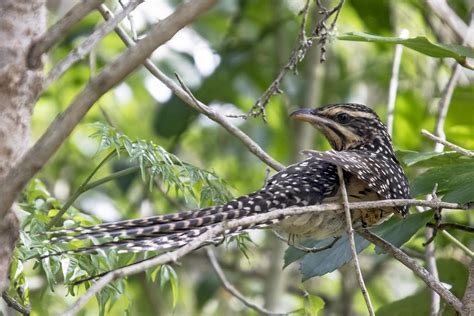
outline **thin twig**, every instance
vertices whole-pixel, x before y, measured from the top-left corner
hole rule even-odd
[[[432,228],[437,226],[438,230],[454,229],[463,231],[471,233],[474,233],[474,227],[469,226],[456,223],[442,223],[438,225],[439,224],[433,223],[428,223],[425,225]]]
[[[346,224],[346,230],[348,237],[349,244],[351,249],[354,266],[356,273],[358,282],[368,310],[370,316],[374,316],[375,315],[368,291],[367,290],[360,267],[355,242],[354,235],[354,231],[352,225],[352,220],[349,205],[348,197],[342,168],[338,166],[338,170],[339,182],[344,207]]]
[[[390,81],[389,90],[387,121],[387,128],[389,135],[393,136],[393,126],[394,118],[395,104],[398,86],[399,76],[399,71],[401,62],[401,58],[403,50],[403,45],[399,44],[395,45],[394,56],[392,67],[392,73]],[[407,38],[409,34],[409,30],[403,29],[400,33],[399,37],[403,38]]]
[[[275,170],[280,170],[284,168],[284,166],[270,156],[256,143],[247,135],[237,127],[228,121],[226,117],[192,97],[182,88],[157,68],[150,59],[146,59],[143,64],[148,71],[170,89],[183,101],[195,109],[220,125],[237,138],[257,157],[266,164]],[[116,27],[115,30],[117,34],[128,47],[135,46],[134,42],[121,27]],[[109,19],[113,16],[110,10],[104,5],[100,5],[99,10],[105,19]]]
[[[80,1],[72,8],[58,21],[45,32],[41,37],[34,41],[27,56],[27,66],[34,69],[41,66],[41,56],[52,48],[56,44],[62,40],[70,29],[92,11],[98,7],[104,0],[83,0],[85,1]]]
[[[300,245],[295,244],[295,243],[290,241],[290,237],[286,238],[280,234],[275,230],[273,230],[274,235],[280,240],[287,244],[289,246],[298,250],[302,251],[306,253],[315,253],[323,251],[332,248],[336,242],[340,239],[340,237],[336,237],[333,241],[326,245],[321,247],[308,247]]]
[[[457,84],[458,79],[460,72],[460,67],[457,63],[453,65],[451,75],[444,89],[443,90],[441,98],[439,102],[436,121],[434,130],[434,134],[444,140],[446,137],[444,130],[444,124],[454,90]],[[443,144],[437,143],[435,147],[435,152],[441,152],[444,148]]]
[[[67,56],[54,66],[45,79],[43,85],[43,90],[45,89],[64,74],[73,64],[82,59],[92,50],[99,41],[109,33],[131,12],[140,4],[145,0],[131,0],[124,9],[117,14],[114,19],[112,19],[104,23],[99,27],[85,40],[77,47],[72,50]]]
[[[311,32],[309,38],[306,34],[306,29],[308,13],[310,8],[310,1],[307,0],[301,12],[303,16],[299,31],[297,42],[290,55],[288,62],[281,69],[277,76],[248,112],[247,114],[241,115],[234,115],[229,117],[238,117],[245,118],[262,116],[262,120],[266,121],[266,117],[265,110],[271,98],[275,95],[281,93],[280,84],[287,72],[291,70],[295,71],[297,66],[304,58],[307,52],[316,39],[321,48],[320,63],[325,61],[326,44],[330,35],[333,30],[345,0],[340,0],[338,4],[330,10],[324,8],[318,0],[317,3],[319,12],[322,16],[320,20]],[[325,24],[334,14],[334,18],[329,29]]]
[[[278,313],[270,311],[250,301],[228,281],[223,271],[218,262],[214,253],[210,248],[206,248],[207,255],[212,267],[216,273],[224,288],[232,295],[242,302],[243,304],[259,313],[267,315],[285,315],[288,313]]]
[[[471,258],[474,258],[474,252],[472,251],[461,242],[458,240],[447,231],[443,229],[441,229],[441,234],[448,239],[468,256]],[[425,211],[423,207],[417,205],[415,209],[419,212],[421,212]],[[431,225],[427,224],[428,228]],[[439,225],[442,226],[443,224]]]
[[[458,312],[461,313],[463,308],[462,302],[454,295],[440,282],[434,278],[428,270],[418,264],[415,260],[411,258],[398,248],[374,234],[365,229],[361,229],[356,232],[367,240],[380,247],[386,252],[394,257],[420,277],[429,287],[435,291],[449,304]]]
[[[81,194],[85,192],[84,187],[91,181],[94,176],[104,164],[110,160],[116,153],[115,151],[112,151],[104,157],[101,161],[91,172],[84,181],[75,191],[64,204],[60,210],[46,226],[45,230],[47,231],[57,224],[69,208],[77,199]]]
[[[474,158],[474,151],[466,149],[450,142],[446,140],[436,136],[424,129],[422,131],[421,129],[421,134],[430,139],[436,142],[448,147],[457,152],[468,157]]]
[[[5,292],[3,292],[2,295],[2,297],[9,307],[10,307],[14,309],[23,315],[30,315],[31,311],[31,307],[28,305],[24,306],[17,301],[12,297]]]
[[[456,34],[460,38],[464,38],[466,42],[465,43],[470,46],[474,46],[474,37],[469,37],[465,35],[469,33],[469,26],[464,22],[462,18],[457,15],[455,11],[451,8],[445,0],[427,0],[426,2],[431,9],[439,18],[446,22],[446,23]]]
[[[133,47],[128,48],[113,62],[105,67],[100,74],[91,79],[87,85],[76,97],[64,112],[57,116],[37,142],[25,153],[0,181],[0,221],[10,208],[18,194],[24,186],[43,166],[57,150],[79,122],[98,99],[115,85],[120,82],[140,64],[158,47],[164,44],[180,30],[209,9],[218,0],[195,0],[182,3],[171,15],[153,25],[145,40],[141,40]]]

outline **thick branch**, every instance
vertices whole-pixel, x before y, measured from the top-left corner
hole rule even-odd
[[[448,303],[458,312],[461,313],[463,308],[463,303],[437,280],[423,267],[419,265],[415,260],[411,258],[402,251],[388,242],[366,230],[358,230],[358,233],[366,239],[378,246],[401,262],[422,279],[429,287],[435,291]]]
[[[0,219],[3,217],[22,188],[51,157],[78,123],[97,100],[107,91],[122,80],[140,64],[158,47],[166,42],[178,31],[210,8],[218,0],[197,0],[187,2],[178,7],[175,12],[166,18],[155,24],[144,40],[139,41],[137,45],[128,49],[114,62],[108,66],[98,75],[92,79],[89,83],[64,112],[54,120],[47,130],[36,143],[9,172],[0,182]]]
[[[143,63],[147,70],[170,89],[182,100],[189,105],[212,120],[219,124],[229,132],[240,140],[252,153],[269,166],[276,170],[280,170],[285,167],[270,156],[256,143],[236,126],[229,122],[227,118],[198,100],[194,98],[194,96],[181,87],[159,70],[150,59],[146,59]],[[121,27],[117,27],[115,31],[128,47],[135,46],[134,42]],[[105,19],[110,19],[112,15],[111,11],[104,5],[100,5],[99,10]]]
[[[27,66],[31,68],[39,68],[41,65],[41,56],[54,46],[56,44],[64,38],[67,33],[72,27],[100,5],[105,0],[84,0],[81,1],[68,11],[65,16],[52,26],[39,38],[31,45],[27,60]]]

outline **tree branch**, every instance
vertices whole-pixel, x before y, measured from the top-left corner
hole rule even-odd
[[[23,315],[30,315],[31,311],[31,307],[29,305],[25,306],[24,306],[17,301],[6,292],[2,292],[2,297],[8,306],[17,311]]]
[[[109,65],[98,75],[91,80],[66,110],[54,120],[47,130],[35,144],[16,164],[0,182],[0,220],[2,219],[22,188],[42,167],[57,150],[78,123],[97,100],[112,87],[121,81],[140,64],[158,47],[166,42],[177,32],[211,7],[218,0],[197,0],[186,2],[179,6],[171,15],[155,24],[149,32],[146,39],[139,41],[136,46],[129,48],[116,59],[113,63]]]
[[[426,2],[431,9],[437,16],[447,23],[447,24],[456,34],[460,39],[464,38],[467,45],[472,46],[474,45],[474,39],[472,36],[472,32],[470,37],[465,35],[469,34],[469,27],[456,13],[448,4],[445,0],[427,0]]]
[[[109,33],[131,12],[140,4],[145,0],[131,0],[124,9],[117,14],[114,18],[104,23],[99,27],[83,42],[77,47],[72,50],[67,56],[54,66],[54,67],[49,73],[43,84],[43,90],[59,78],[74,64],[85,57],[95,46],[99,41]]]
[[[245,305],[261,314],[270,315],[285,315],[288,313],[276,313],[268,310],[256,304],[251,302],[241,293],[228,281],[217,260],[214,253],[211,249],[207,248],[206,251],[207,255],[212,267],[216,273],[223,286],[229,293],[235,297]]]
[[[401,262],[422,279],[429,287],[435,291],[449,304],[459,313],[461,313],[463,308],[463,303],[437,280],[424,268],[418,264],[415,260],[411,258],[402,251],[388,242],[366,230],[361,229],[356,232],[369,241],[378,246]]]
[[[346,226],[349,244],[351,249],[354,267],[359,285],[361,289],[362,294],[366,303],[368,311],[370,316],[374,316],[375,315],[368,291],[367,290],[360,267],[354,237],[354,231],[352,225],[352,220],[350,211],[348,198],[342,168],[338,166],[337,168],[338,170],[339,181],[343,202],[345,214]]]
[[[434,141],[450,148],[459,153],[468,157],[474,158],[474,151],[469,150],[461,147],[434,135],[427,131],[427,130],[423,129],[422,131],[421,129],[421,134],[430,139]]]
[[[74,25],[80,21],[93,10],[97,8],[104,0],[85,0],[81,1],[68,11],[64,17],[63,17],[52,26],[39,38],[31,44],[27,59],[27,67],[34,69],[38,68],[42,65],[41,56],[48,51],[65,37],[67,33]]]
[[[157,68],[150,59],[146,59],[143,64],[149,72],[174,92],[176,96],[196,110],[205,115],[210,119],[219,124],[231,134],[238,138],[249,150],[251,152],[267,165],[276,170],[280,170],[285,167],[270,156],[256,143],[247,135],[236,126],[229,122],[227,118],[198,100],[189,92],[176,83]],[[134,42],[121,27],[116,27],[115,31],[128,47],[135,46]],[[105,5],[101,5],[99,8],[100,13],[104,16],[105,19],[109,19],[113,16],[110,10]]]

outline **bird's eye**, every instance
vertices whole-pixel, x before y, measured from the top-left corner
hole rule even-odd
[[[336,121],[342,124],[345,124],[349,122],[350,120],[350,116],[346,113],[339,113],[336,117]]]

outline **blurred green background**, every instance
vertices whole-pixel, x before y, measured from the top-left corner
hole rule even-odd
[[[225,182],[233,197],[245,194],[262,186],[267,176],[266,166],[224,129],[189,107],[143,68],[139,68],[123,82],[101,98],[38,176],[52,196],[64,202],[106,155],[98,150],[98,140],[88,137],[98,129],[91,123],[100,122],[110,125],[133,140],[144,139],[161,146],[184,161],[213,172]],[[223,114],[240,114],[248,111],[273,80],[287,60],[296,42],[301,19],[298,14],[305,1],[287,0],[224,0],[153,54],[152,61],[172,79],[177,72],[197,98]],[[328,103],[359,102],[373,107],[385,122],[394,50],[394,45],[333,40],[327,44],[327,61],[320,64],[318,47],[314,45],[297,68],[297,73],[287,73],[280,88],[285,92],[272,98],[267,109],[268,125],[260,119],[230,119],[276,159],[286,165],[304,158],[299,152],[305,148],[330,149],[323,137],[312,129],[289,120],[288,112],[299,107],[317,107]],[[337,271],[302,282],[296,262],[282,271],[285,246],[270,233],[260,231],[249,234],[255,244],[247,243],[247,259],[234,242],[215,249],[230,281],[253,301],[279,311],[296,311],[297,315],[316,311],[324,305],[319,315],[366,315],[366,308],[356,283],[352,265],[348,264]],[[195,251],[173,266],[178,277],[160,287],[160,279],[167,276],[162,270],[154,283],[143,274],[131,277],[110,290],[110,299],[101,311],[110,315],[256,315],[222,288],[203,251]],[[435,59],[404,48],[401,63],[395,114],[393,139],[396,150],[433,151],[434,143],[421,136],[420,129],[433,130],[440,95],[451,73],[452,60]],[[438,43],[463,43],[423,1],[354,0],[345,2],[334,34],[359,31],[385,36],[398,36],[403,28],[408,30],[411,37],[422,35]],[[155,186],[152,191],[138,172],[85,192],[74,204],[77,209],[106,221],[172,212],[217,202],[185,200],[183,195],[172,190],[164,194]],[[402,265],[386,256],[365,251],[360,259],[369,290],[378,315],[428,315],[429,295],[424,284]],[[90,57],[75,65],[40,98],[34,110],[33,139],[37,139],[60,111],[64,110],[93,74],[98,72],[124,50],[124,43],[112,32],[97,46]],[[466,148],[474,148],[474,72],[463,69],[450,106],[445,127],[448,140]],[[33,315],[57,314],[75,301],[77,296],[66,295],[66,288],[59,284],[50,289],[40,267],[33,270],[33,261],[27,261],[24,271],[28,280]],[[438,265],[442,280],[451,285],[455,294],[461,297],[466,283],[468,257],[441,236],[436,239]],[[80,23],[50,55],[46,67],[47,71],[88,36],[103,21],[99,13],[93,13]],[[156,1],[148,0],[133,13],[133,23],[139,37],[145,34],[149,25],[168,15],[180,1]],[[447,1],[467,25],[473,4],[469,0]],[[131,164],[126,156],[108,163],[96,173],[98,179]],[[424,234],[422,230],[403,247],[415,255],[423,255]],[[444,215],[458,223],[472,224],[472,214],[452,211]],[[50,22],[54,23],[65,11],[64,2],[51,6]],[[95,315],[99,312],[97,301],[91,300],[80,315]],[[468,245],[473,239],[468,233],[454,232],[455,236]],[[411,167],[406,170],[412,180],[421,170]],[[314,25],[320,16],[311,13],[308,25]],[[118,8],[117,1],[107,1],[111,8]],[[123,26],[130,30],[130,21],[124,20]],[[79,286],[79,296],[85,286]]]

